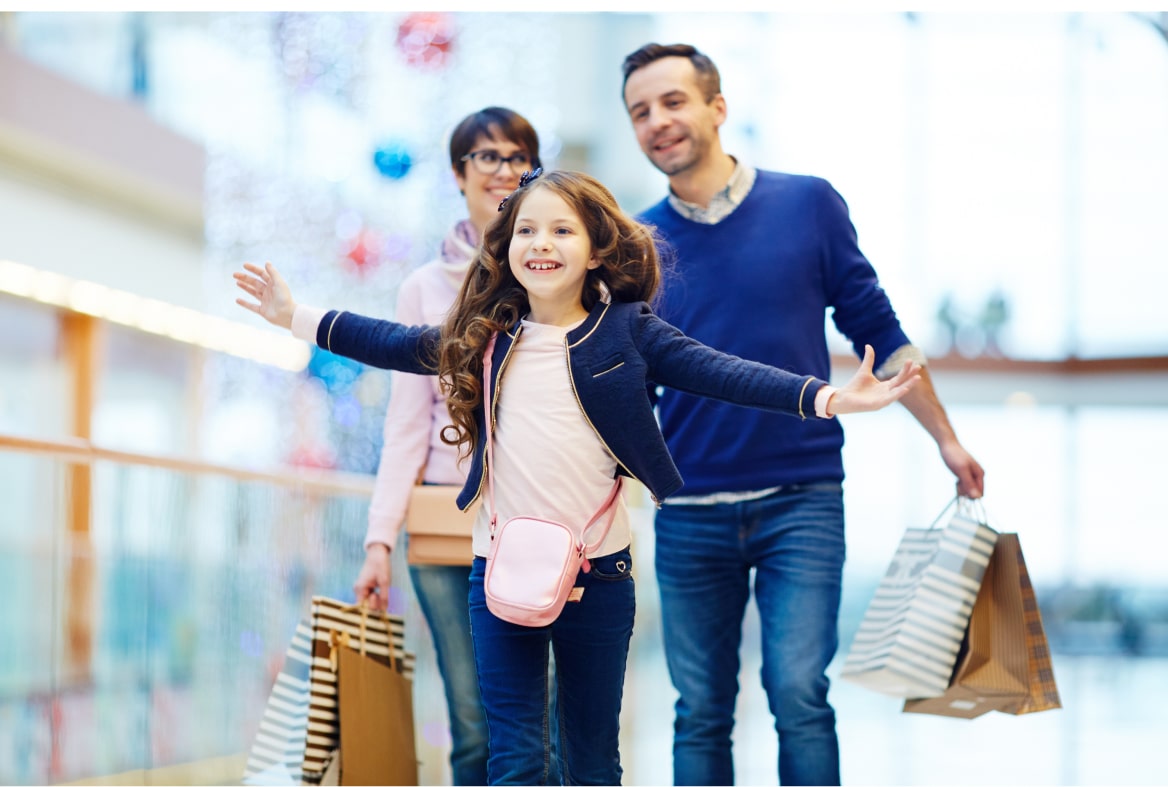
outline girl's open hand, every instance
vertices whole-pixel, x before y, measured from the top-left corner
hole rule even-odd
[[[262,268],[251,263],[244,263],[243,267],[248,273],[238,272],[233,274],[238,287],[253,298],[255,302],[241,298],[236,298],[236,303],[246,309],[259,315],[273,324],[290,330],[296,305],[289,288],[274,266],[269,262]]]
[[[920,378],[920,365],[908,360],[896,376],[886,381],[880,381],[873,373],[875,353],[871,345],[866,345],[863,359],[859,368],[847,384],[835,391],[827,403],[827,412],[831,415],[871,411],[878,410],[898,400],[910,391]]]

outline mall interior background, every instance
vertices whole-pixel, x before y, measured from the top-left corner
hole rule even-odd
[[[632,212],[662,197],[666,181],[640,155],[620,100],[620,59],[647,40],[693,42],[720,64],[730,115],[722,135],[728,152],[759,166],[826,176],[847,199],[862,247],[876,267],[908,332],[931,355],[936,385],[962,440],[986,468],[989,524],[1019,533],[1050,637],[1064,709],[1020,718],[995,714],[972,721],[902,715],[897,701],[836,680],[845,781],[878,784],[1168,784],[1162,741],[1168,736],[1168,580],[1163,559],[1168,398],[1168,32],[1168,14],[978,14],[62,13],[0,12],[0,526],[0,587],[7,635],[0,644],[0,783],[44,784],[109,778],[159,784],[185,767],[191,784],[234,781],[293,628],[314,593],[351,600],[389,377],[283,337],[237,307],[230,274],[243,260],[274,260],[304,301],[390,316],[401,277],[429,258],[462,204],[445,160],[446,133],[466,113],[491,104],[509,105],[535,122],[548,164],[596,174]],[[845,425],[849,549],[840,640],[845,648],[904,527],[928,525],[952,497],[953,485],[926,434],[899,408]],[[668,784],[672,694],[660,650],[649,510],[637,507],[638,620],[626,691],[623,754],[627,784]],[[447,781],[445,717],[431,651],[399,557],[394,600],[417,654],[418,745],[426,784]],[[759,685],[756,618],[748,616],[735,756],[740,783],[775,784],[775,742]],[[840,374],[856,362],[828,322]]]

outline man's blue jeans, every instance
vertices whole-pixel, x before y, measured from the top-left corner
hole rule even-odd
[[[671,679],[680,696],[675,706],[674,781],[677,785],[732,785],[734,777],[731,744],[740,663],[741,625],[750,594],[751,569],[761,625],[762,679],[779,737],[779,780],[782,785],[839,785],[839,751],[834,712],[827,699],[829,684],[825,671],[838,647],[838,616],[845,551],[842,488],[837,482],[786,486],[766,498],[730,504],[663,506],[656,515],[656,574],[660,589],[665,651]]]
[[[468,606],[470,568],[465,566],[410,565],[409,570],[416,597],[432,633],[437,663],[444,684],[452,742],[450,760],[453,785],[484,785],[487,779],[488,739],[487,725],[475,672]]]
[[[497,618],[487,609],[483,584],[486,560],[477,557],[471,569],[470,616],[477,668],[490,739],[487,784],[546,785],[554,769],[550,725],[558,725],[559,769],[564,784],[620,785],[619,720],[626,663],[635,610],[632,562],[628,549],[591,561],[591,572],[578,574],[576,585],[585,589],[579,602],[569,602],[553,625],[535,628],[516,625]],[[549,643],[554,652],[556,697],[553,719],[549,719],[548,675]]]

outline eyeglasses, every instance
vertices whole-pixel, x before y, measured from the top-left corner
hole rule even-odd
[[[530,168],[530,157],[521,151],[505,157],[500,155],[496,150],[482,150],[471,152],[461,157],[461,161],[471,161],[478,173],[489,176],[498,173],[504,163],[510,164],[512,172],[519,173]]]

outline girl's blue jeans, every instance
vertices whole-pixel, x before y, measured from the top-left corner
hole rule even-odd
[[[782,785],[839,785],[839,753],[834,710],[828,702],[829,681],[825,672],[839,645],[837,628],[845,550],[842,487],[838,482],[786,486],[765,498],[736,503],[707,505],[664,505],[656,515],[655,565],[661,600],[664,646],[671,679],[680,696],[675,705],[674,750],[674,785],[730,785],[734,783],[731,737],[737,693],[743,616],[753,587],[761,625],[762,680],[779,737],[779,780]]]
[[[558,726],[559,769],[563,784],[620,785],[619,721],[627,657],[635,610],[631,555],[627,549],[591,561],[591,572],[578,574],[576,585],[584,589],[581,601],[567,603],[559,618],[551,625],[537,628],[521,626],[498,619],[487,609],[483,584],[486,560],[476,557],[470,573],[470,619],[480,688],[489,732],[488,784],[546,785],[553,772],[552,724]],[[549,714],[548,650],[554,651],[556,698],[553,711]]]

